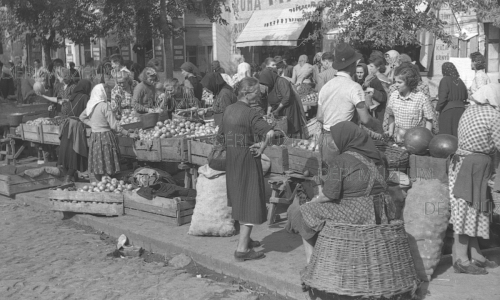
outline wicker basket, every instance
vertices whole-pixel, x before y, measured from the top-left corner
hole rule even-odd
[[[389,168],[394,168],[405,169],[409,167],[409,154],[405,149],[395,146],[387,146],[384,152],[385,155],[387,159],[389,166]]]
[[[409,292],[414,294],[419,284],[411,254],[407,236],[402,221],[396,221],[390,224],[378,225],[359,225],[337,224],[327,221],[317,240],[311,260],[301,278],[305,285],[324,292],[355,297],[389,297]]]

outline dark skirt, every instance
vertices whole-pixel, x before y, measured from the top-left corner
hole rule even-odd
[[[462,115],[466,108],[460,107],[448,109],[440,113],[439,118],[439,134],[449,134],[458,137],[458,127],[460,119]]]
[[[105,132],[92,132],[90,139],[89,151],[89,155],[88,159],[89,163],[89,172],[94,174],[105,175],[112,175],[120,171],[119,159],[120,155],[118,144],[115,135],[110,131]]]
[[[218,113],[220,114],[216,114],[212,115],[214,116],[214,122],[215,126],[219,126],[223,123],[222,122],[223,113]]]
[[[69,134],[69,130],[70,126],[68,124],[63,127],[60,139],[60,143],[58,159],[58,165],[62,165],[66,170],[77,170],[81,172],[85,172],[88,167],[88,161],[87,157],[81,155],[74,151],[73,147],[74,143],[73,139],[68,138]]]

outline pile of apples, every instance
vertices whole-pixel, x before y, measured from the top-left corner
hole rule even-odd
[[[134,123],[140,122],[140,119],[135,111],[136,110],[124,109],[122,112],[120,119],[120,125]]]
[[[158,122],[154,128],[145,130],[139,128],[139,139],[146,141],[158,138],[185,137],[198,137],[216,134],[218,130],[218,126],[214,128],[212,124],[208,124],[204,125],[200,122],[195,122],[189,121],[182,119],[175,119],[173,120],[167,120],[164,122]]]
[[[38,118],[34,120],[28,121],[27,120],[26,125],[36,125],[34,126],[43,125],[53,125],[60,126],[66,119],[65,117],[57,116],[59,117],[51,118]]]
[[[291,145],[291,147],[307,150],[317,152],[319,152],[319,143],[315,142],[317,141],[301,140],[294,140]]]
[[[133,184],[127,184],[122,180],[118,180],[109,176],[104,176],[100,182],[94,182],[90,185],[81,187],[83,188],[76,190],[79,192],[113,192],[118,194],[122,193],[126,191],[133,191]]]
[[[302,98],[302,102],[305,103],[313,103],[318,102],[318,93],[312,93]]]

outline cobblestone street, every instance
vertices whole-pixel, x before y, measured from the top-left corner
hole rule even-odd
[[[199,278],[183,269],[178,269],[160,262],[146,262],[141,258],[114,258],[107,255],[115,250],[115,246],[102,240],[100,236],[82,229],[70,220],[62,220],[60,215],[20,203],[0,196],[0,275],[0,298],[29,300],[36,299],[121,299],[170,299],[174,300],[181,299],[272,299],[267,296],[261,297],[242,288],[237,284],[224,283],[206,278]]]

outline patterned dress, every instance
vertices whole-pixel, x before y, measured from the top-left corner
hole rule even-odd
[[[466,109],[462,116],[459,124],[458,135],[459,142],[458,149],[454,157],[455,163],[450,164],[449,171],[449,184],[451,213],[450,224],[453,224],[455,234],[465,234],[472,237],[481,237],[487,239],[489,238],[489,219],[487,215],[471,205],[466,200],[456,197],[453,192],[455,187],[455,183],[465,158],[469,155],[474,154],[480,154],[491,155],[496,149],[500,149],[500,112],[488,105],[475,105]]]

